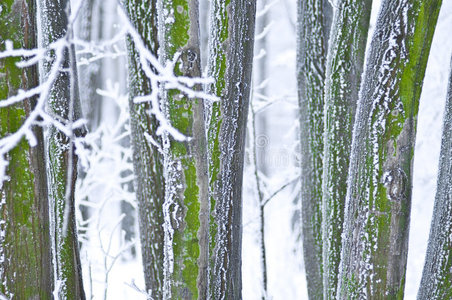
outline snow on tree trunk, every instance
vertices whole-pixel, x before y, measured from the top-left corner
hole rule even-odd
[[[301,161],[301,200],[302,218],[303,250],[309,299],[321,299],[323,294],[322,263],[322,178],[323,132],[324,88],[326,60],[326,46],[329,29],[326,24],[324,15],[325,1],[319,0],[303,0],[298,4],[297,49],[297,73],[299,106]]]
[[[46,135],[47,155],[47,170],[51,210],[53,221],[51,230],[55,255],[55,267],[56,279],[59,284],[58,296],[62,299],[85,299],[84,294],[78,245],[75,214],[74,195],[77,172],[77,158],[74,152],[72,141],[75,135],[81,135],[83,131],[76,129],[69,137],[51,124]],[[77,80],[77,73],[74,47],[70,42],[71,29],[68,30],[68,23],[69,1],[47,0],[40,0],[38,4],[41,23],[41,47],[48,47],[56,41],[64,41],[65,45],[61,52],[50,50],[51,60],[44,60],[42,79],[47,80],[54,63],[58,63],[60,54],[64,57],[58,74],[51,88],[48,101],[48,109],[51,116],[69,127],[80,117],[81,112]]]
[[[209,52],[208,73],[215,81],[208,89],[220,98],[219,102],[212,103],[208,117],[208,142],[211,218],[210,223],[210,248],[211,252],[210,267],[210,297],[214,299],[241,299],[242,284],[241,277],[242,200],[242,186],[246,128],[251,80],[254,40],[254,29],[256,9],[256,1],[222,0],[211,1],[211,27]]]
[[[167,134],[163,136],[164,165],[166,185],[163,208],[165,222],[164,226],[165,232],[165,267],[164,271],[165,281],[164,298],[181,299],[208,299],[208,227],[209,221],[208,184],[206,138],[204,119],[204,104],[202,99],[190,99],[178,90],[168,89],[164,86],[162,93],[162,109],[172,126],[188,138],[183,141],[177,140]],[[174,0],[160,0],[159,5],[159,41],[161,46],[159,50],[161,63],[167,65],[172,61],[176,60],[174,74],[189,77],[201,77],[199,27],[199,4],[197,0],[182,1]],[[195,85],[193,89],[202,89]]]
[[[403,298],[408,241],[409,217],[411,202],[412,164],[419,99],[432,38],[441,4],[440,0],[419,1],[415,0],[384,0],[380,11],[372,41],[360,92],[353,137],[346,202],[344,228],[338,288],[338,299],[362,299]]]
[[[164,261],[164,232],[163,228],[164,220],[162,208],[164,199],[165,185],[163,166],[163,157],[157,146],[153,145],[149,137],[161,144],[161,139],[156,134],[158,123],[155,117],[149,114],[150,103],[134,104],[134,97],[149,95],[151,91],[150,81],[145,74],[140,63],[139,54],[133,42],[130,38],[127,42],[128,53],[129,81],[128,85],[131,132],[131,142],[133,154],[133,160],[135,179],[135,184],[138,207],[140,237],[146,289],[154,299],[163,299],[164,275],[163,267]],[[152,54],[157,55],[158,48],[157,35],[157,14],[156,1],[144,0],[126,0],[125,4],[130,21],[141,36],[146,47]]]
[[[372,0],[341,0],[336,2],[336,8],[334,17],[328,54],[326,71],[324,124],[325,128],[324,147],[322,204],[323,208],[323,280],[324,298],[329,299],[336,299],[337,277],[340,260],[342,227],[344,218],[344,207],[347,188],[347,183],[353,126],[362,72],[372,4]]]
[[[208,165],[209,171],[209,195],[210,207],[209,230],[209,244],[210,296],[219,296],[221,292],[221,287],[226,285],[221,282],[226,279],[217,278],[215,266],[215,254],[220,248],[216,244],[223,245],[226,241],[219,241],[218,228],[221,224],[216,213],[217,202],[219,201],[218,186],[220,175],[220,149],[219,136],[222,119],[221,102],[215,102],[211,103],[207,102],[205,105],[206,109]],[[229,35],[228,28],[228,16],[226,8],[229,3],[227,0],[217,0],[210,3],[211,14],[210,19],[209,48],[207,67],[208,69],[208,76],[216,81],[212,84],[208,85],[207,90],[211,93],[221,97],[225,88],[225,79],[227,52],[225,46]]]
[[[52,265],[47,187],[47,183],[44,159],[44,142],[42,130],[39,126],[34,126],[32,131],[37,143],[34,147],[30,147],[24,138],[6,157],[9,163],[5,174],[9,177],[5,182],[0,183],[0,283],[0,292],[9,298],[22,299],[50,299],[53,288],[53,269]],[[0,51],[5,51],[5,40],[11,40],[15,48],[36,49],[36,6],[34,1],[24,0],[3,2],[0,6]],[[17,94],[19,89],[28,90],[38,85],[38,69],[36,65],[23,69],[18,68],[15,64],[21,59],[10,57],[0,59],[0,99],[4,99]],[[17,131],[34,107],[36,102],[36,98],[30,98],[12,106],[0,108],[0,138],[5,137]]]
[[[434,210],[425,264],[422,278],[417,298],[421,300],[446,299],[452,298],[452,199],[452,71],[451,69],[444,119],[442,141],[437,188]]]

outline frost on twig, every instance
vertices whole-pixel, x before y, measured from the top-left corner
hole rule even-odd
[[[21,140],[24,136],[28,141],[31,146],[35,146],[36,142],[32,130],[33,125],[53,125],[69,137],[72,133],[71,131],[84,126],[82,121],[74,123],[71,130],[67,126],[67,121],[63,120],[51,115],[45,107],[46,102],[49,96],[52,87],[55,82],[58,75],[63,64],[64,56],[64,51],[68,46],[66,39],[61,39],[49,45],[48,49],[37,49],[40,51],[33,52],[38,56],[44,59],[49,59],[48,55],[51,51],[55,53],[55,58],[47,77],[39,86],[28,91],[19,91],[17,95],[14,95],[6,99],[0,101],[0,108],[7,107],[23,101],[29,97],[39,95],[36,105],[28,117],[17,131],[0,139],[0,188],[5,178],[5,172],[8,164],[7,157],[7,153],[13,149]],[[0,56],[19,56],[24,53],[24,49],[8,49],[4,52],[0,52]],[[17,64],[17,66],[24,67],[29,65],[23,61]],[[33,60],[33,64],[37,64],[38,60]]]
[[[118,8],[119,17],[124,26],[122,30],[110,40],[101,42],[97,45],[81,40],[76,37],[69,39],[65,36],[44,47],[33,49],[14,48],[10,41],[5,41],[5,50],[0,52],[0,58],[13,57],[19,57],[23,58],[15,65],[21,68],[29,67],[42,62],[49,65],[49,71],[45,79],[38,86],[26,91],[22,90],[6,99],[0,99],[0,109],[21,102],[30,97],[37,95],[37,103],[34,109],[16,132],[4,137],[0,137],[0,188],[7,177],[5,172],[8,165],[7,154],[25,137],[31,146],[35,146],[36,142],[31,129],[33,125],[48,126],[52,125],[69,138],[74,131],[83,127],[86,122],[82,120],[75,120],[70,127],[68,120],[64,120],[52,114],[46,107],[52,88],[59,75],[66,71],[63,65],[66,50],[72,43],[78,47],[77,54],[91,54],[89,58],[84,57],[80,64],[87,64],[108,57],[116,57],[125,55],[114,45],[127,34],[130,36],[139,54],[140,62],[150,82],[153,92],[149,95],[134,98],[136,103],[150,102],[151,106],[149,113],[155,115],[159,123],[157,134],[161,135],[163,132],[167,132],[177,140],[181,141],[185,140],[185,136],[173,128],[160,109],[159,104],[158,86],[164,82],[166,89],[177,89],[191,98],[201,98],[211,101],[218,101],[217,97],[213,96],[202,91],[193,90],[194,85],[211,83],[211,79],[201,78],[191,78],[174,75],[174,68],[176,61],[169,63],[164,67],[160,64],[158,60],[145,46],[141,38],[121,8]],[[68,19],[73,22],[77,16],[74,12]]]

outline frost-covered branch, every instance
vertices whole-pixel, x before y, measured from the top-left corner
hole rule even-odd
[[[51,89],[60,73],[60,70],[64,60],[64,52],[68,45],[67,41],[64,39],[60,39],[50,45],[49,49],[46,52],[53,50],[55,54],[55,60],[51,67],[47,77],[39,86],[28,91],[21,91],[16,95],[0,102],[3,107],[9,106],[23,101],[29,97],[39,94],[36,104],[33,110],[26,119],[19,129],[15,132],[7,136],[0,139],[0,188],[5,178],[5,171],[8,164],[6,157],[7,153],[17,146],[23,137],[26,137],[31,147],[36,146],[36,140],[31,129],[35,125],[53,125],[63,132],[67,135],[71,134],[70,130],[63,124],[55,118],[50,116],[46,111],[45,105],[50,93]],[[81,127],[83,123],[79,122],[73,125]]]
[[[68,123],[51,114],[45,106],[51,90],[60,73],[64,70],[63,66],[65,50],[74,45],[82,48],[77,51],[78,54],[92,54],[91,58],[82,60],[82,65],[108,57],[117,57],[125,54],[114,46],[126,33],[131,36],[139,54],[141,64],[153,88],[151,94],[134,98],[136,103],[150,102],[152,104],[149,113],[155,115],[160,124],[157,130],[158,135],[167,132],[177,140],[182,141],[186,139],[184,135],[173,128],[160,109],[158,87],[163,83],[167,89],[177,89],[190,98],[200,98],[215,102],[218,97],[192,88],[200,84],[207,84],[213,81],[208,78],[194,78],[175,75],[174,68],[181,54],[176,54],[174,60],[163,66],[144,44],[140,36],[121,8],[118,8],[120,20],[124,23],[124,28],[110,40],[95,45],[77,38],[70,38],[66,35],[52,42],[46,47],[41,47],[33,49],[14,48],[11,41],[5,41],[5,50],[0,52],[0,59],[8,57],[22,57],[23,61],[18,61],[17,66],[22,68],[29,67],[43,61],[52,64],[44,80],[37,86],[28,90],[20,90],[14,95],[0,101],[0,108],[10,106],[36,95],[40,95],[35,107],[18,131],[0,139],[0,187],[5,178],[5,169],[8,163],[5,155],[16,146],[22,138],[26,137],[32,147],[36,143],[30,128],[35,125],[46,126],[54,125],[67,136],[71,136],[73,131],[82,128],[85,124],[81,121],[75,120],[70,129]],[[78,13],[79,5],[76,11],[71,13],[69,17],[69,24],[75,20]],[[107,50],[112,47],[113,51]],[[53,53],[54,57],[49,56]]]

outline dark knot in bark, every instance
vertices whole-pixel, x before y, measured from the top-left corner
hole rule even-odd
[[[386,189],[388,199],[391,201],[401,201],[405,196],[405,191],[407,183],[407,177],[405,173],[401,168],[395,168],[387,171],[383,174],[383,183]]]
[[[181,54],[180,58],[182,63],[181,66],[181,71],[185,76],[192,77],[198,76],[198,74],[194,74],[197,72],[198,68],[198,56],[197,52],[192,49],[185,49]]]

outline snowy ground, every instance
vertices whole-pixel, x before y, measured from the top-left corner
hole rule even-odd
[[[449,37],[452,20],[452,1],[444,1],[433,43],[422,94],[418,122],[414,170],[412,215],[406,289],[406,299],[415,299],[422,270],[434,199],[441,132],[442,116],[444,108],[450,56],[452,52],[452,41]],[[283,99],[269,107],[266,111],[268,133],[258,139],[259,145],[266,147],[265,157],[268,173],[268,190],[270,194],[297,174],[296,135],[296,102],[295,57],[295,22],[296,0],[279,0],[272,7],[269,21],[274,21],[268,35],[268,50],[269,82],[267,93],[270,98]],[[85,290],[96,299],[139,299],[146,299],[139,290],[144,288],[139,250],[135,259],[128,255],[120,256],[122,247],[120,230],[116,226],[120,216],[119,201],[99,187],[96,193],[99,198],[110,199],[107,205],[101,206],[97,228],[102,228],[101,233],[92,235],[88,248],[83,248],[82,257],[84,268]],[[301,245],[297,239],[298,230],[293,230],[293,216],[299,204],[295,203],[297,186],[291,186],[270,201],[266,209],[266,237],[268,272],[268,299],[307,299]],[[243,298],[247,300],[261,299],[261,265],[259,247],[257,199],[254,190],[255,184],[251,167],[247,165],[244,178],[243,255]],[[112,158],[109,167],[104,166],[103,172],[96,176],[107,178],[114,172],[116,160]],[[112,116],[118,110],[107,105]],[[109,240],[111,243],[107,257],[105,254]],[[108,282],[106,282],[105,271],[109,270]],[[124,81],[124,77],[109,79]],[[122,73],[117,70],[110,73]]]

